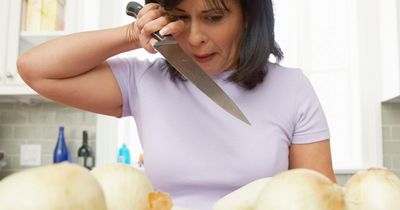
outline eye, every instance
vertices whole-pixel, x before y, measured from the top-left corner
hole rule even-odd
[[[207,16],[206,19],[211,22],[217,22],[221,20],[222,20],[223,16],[221,15],[213,15],[211,16]]]

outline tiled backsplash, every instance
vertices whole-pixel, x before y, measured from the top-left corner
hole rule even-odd
[[[89,134],[89,143],[95,150],[96,128],[96,115],[92,113],[82,111],[53,103],[38,103],[34,104],[12,103],[0,103],[0,150],[6,151],[6,160],[8,164],[0,173],[0,178],[10,173],[23,169],[19,164],[21,144],[40,144],[42,147],[42,164],[47,164],[51,163],[53,150],[57,138],[59,126],[65,126],[65,136],[72,156],[72,160],[76,160],[76,153],[78,148],[82,142],[82,130],[88,130]],[[384,157],[384,166],[393,171],[400,177],[400,104],[383,104],[382,109],[382,118]],[[338,184],[344,184],[352,174],[345,175],[342,174],[337,176]]]
[[[384,157],[383,162],[385,167],[396,173],[396,175],[400,177],[400,103],[386,103],[382,105],[382,117],[383,149],[383,153]],[[343,185],[353,174],[342,174],[337,176],[337,182]]]
[[[28,168],[25,166],[20,166],[20,148],[22,144],[30,144],[41,145],[41,150],[42,154],[41,161],[42,165],[48,164],[52,162],[53,152],[58,136],[58,126],[65,126],[65,136],[70,155],[72,161],[76,161],[77,151],[82,143],[82,131],[87,129],[89,136],[89,143],[95,153],[96,125],[96,116],[95,114],[64,106],[59,104],[47,102],[34,103],[28,104],[17,102],[15,103],[0,103],[0,151],[4,151],[7,165],[0,170],[0,178],[1,178],[13,172]]]
[[[390,169],[395,172],[400,177],[400,103],[395,104],[384,104],[382,107],[382,118],[383,137],[384,141],[383,144],[384,162],[384,166]]]

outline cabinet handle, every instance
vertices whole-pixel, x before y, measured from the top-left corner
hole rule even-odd
[[[12,73],[8,72],[7,71],[5,75],[8,79],[12,79],[14,77]]]

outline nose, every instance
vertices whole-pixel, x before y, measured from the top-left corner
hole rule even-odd
[[[190,45],[197,47],[208,42],[208,37],[205,30],[204,29],[201,24],[197,23],[196,21],[192,21],[189,27],[188,32],[188,36],[187,38]]]

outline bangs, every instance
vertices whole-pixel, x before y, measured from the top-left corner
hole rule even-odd
[[[225,1],[226,0],[202,0],[206,3],[207,7],[216,9],[221,10],[229,10]],[[182,0],[159,0],[160,5],[167,10],[170,10],[175,8],[178,4],[182,2]]]

